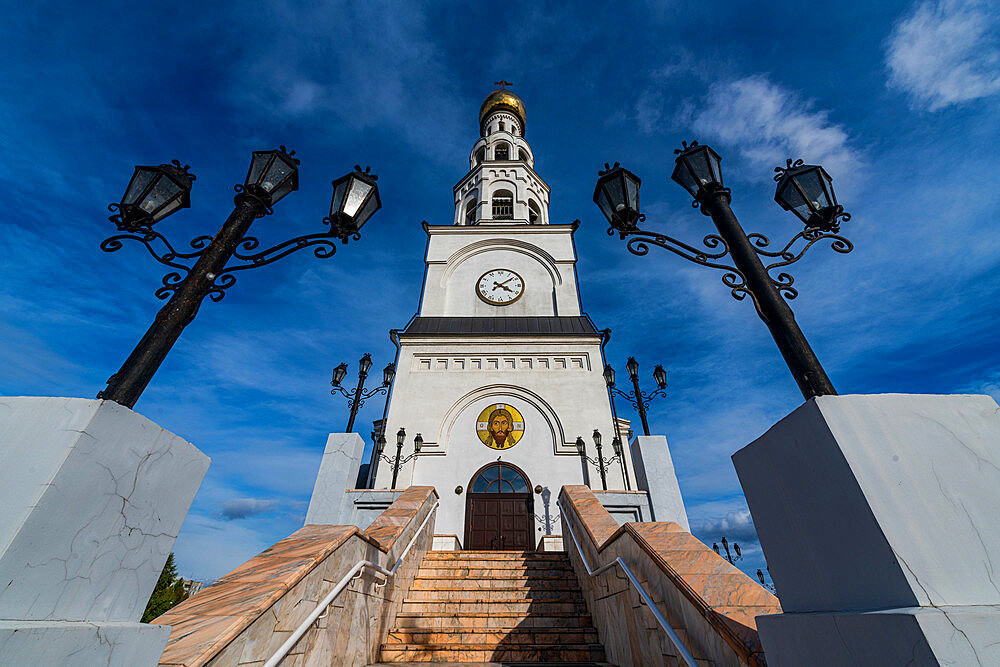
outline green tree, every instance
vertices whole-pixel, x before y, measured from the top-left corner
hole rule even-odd
[[[170,553],[149,600],[141,619],[141,623],[147,623],[158,617],[187,598],[188,596],[183,587],[183,580],[178,576],[174,560],[174,554]]]

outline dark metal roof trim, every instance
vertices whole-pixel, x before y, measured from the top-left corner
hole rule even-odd
[[[559,317],[415,317],[401,334],[405,335],[599,335],[587,316]]]

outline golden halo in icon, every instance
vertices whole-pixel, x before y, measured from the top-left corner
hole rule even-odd
[[[524,422],[521,413],[515,408],[508,404],[499,403],[487,406],[480,414],[477,420],[477,434],[482,442],[488,447],[499,450],[508,449],[516,444],[524,434]]]

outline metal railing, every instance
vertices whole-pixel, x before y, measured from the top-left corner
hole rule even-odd
[[[264,667],[275,667],[286,657],[288,653],[309,629],[316,620],[323,616],[328,607],[339,594],[348,587],[354,578],[358,577],[363,569],[369,568],[385,576],[385,581],[377,585],[383,585],[388,582],[389,577],[393,576],[424,529],[440,504],[436,501],[425,518],[391,569],[387,570],[376,563],[366,560],[358,561],[307,617],[264,665]]]
[[[656,606],[651,597],[622,558],[619,557],[596,570],[591,568],[581,547],[571,523],[570,517],[557,499],[557,504],[560,508],[574,544],[588,575],[595,577],[617,566],[621,568],[674,646],[682,659],[690,667],[697,667],[695,659],[688,650],[679,637]]]

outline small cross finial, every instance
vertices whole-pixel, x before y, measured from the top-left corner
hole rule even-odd
[[[513,83],[508,81],[504,79],[505,80],[496,81],[495,80],[494,85],[500,86],[503,90],[504,89],[508,86],[510,86],[514,85]]]

